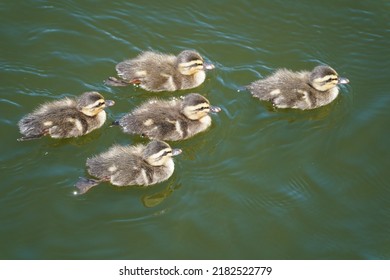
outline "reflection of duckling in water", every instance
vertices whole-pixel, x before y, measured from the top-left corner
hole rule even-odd
[[[80,190],[76,194],[82,194],[86,192],[91,188],[104,181],[108,181],[112,184],[118,186],[141,185],[146,186],[158,183],[168,179],[174,173],[174,163],[172,157],[181,153],[181,149],[173,149],[165,142],[154,140],[145,145],[140,144],[135,146],[124,146],[114,145],[105,152],[88,159],[86,163],[89,174],[99,179],[99,180],[82,178],[74,185]]]
[[[116,65],[116,70],[120,79],[112,77],[106,80],[106,84],[114,86],[126,86],[130,84],[138,85],[145,90],[154,92],[163,91],[172,91],[195,88],[204,82],[206,75],[205,70],[213,69],[214,65],[204,62],[203,58],[198,52],[191,50],[184,50],[177,56],[150,51],[143,52],[135,58],[126,60]]]
[[[123,117],[114,123],[120,125],[125,133],[142,135],[152,139],[169,140],[173,141],[186,139],[196,134],[205,130],[210,126],[212,121],[209,112],[219,112],[221,109],[215,106],[211,106],[208,100],[200,94],[192,93],[185,96],[181,99],[173,99],[168,101],[153,99],[144,103],[134,110]]]
[[[346,84],[350,80],[338,76],[337,72],[329,66],[317,66],[310,72],[307,71],[295,72],[285,69],[278,70],[272,75],[264,79],[256,81],[247,86],[252,95],[262,100],[271,101],[276,108],[293,108],[305,110],[317,108],[329,104],[338,96],[339,90],[337,84]]]
[[[86,92],[76,99],[71,99],[67,98],[60,100],[46,103],[37,108],[34,112],[27,115],[21,119],[18,123],[20,131],[23,136],[17,140],[20,141],[34,139],[47,135],[53,138],[65,138],[76,137],[87,134],[103,125],[106,119],[105,107],[114,105],[114,101],[104,99],[102,95],[97,92]]]

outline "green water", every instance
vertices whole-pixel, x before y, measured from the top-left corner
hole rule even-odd
[[[3,1],[0,5],[0,53],[1,159],[0,214],[0,259],[390,259],[390,177],[389,173],[390,101],[389,83],[390,69],[390,1],[190,1],[159,1]],[[213,117],[213,125],[208,131],[186,141],[172,142],[172,146],[183,149],[183,154],[175,158],[176,168],[173,176],[167,181],[146,189],[135,187],[117,188],[104,183],[82,196],[73,196],[74,184],[80,176],[86,176],[85,161],[87,157],[102,152],[114,143],[136,144],[147,140],[125,134],[108,124],[149,98],[178,96],[197,91],[223,110]],[[113,88],[103,85],[103,79],[115,75],[114,64],[148,49],[177,53],[184,49],[195,49],[216,66],[201,86],[193,90],[170,93],[148,93],[138,88]],[[279,110],[237,89],[282,67],[294,70],[311,69],[319,63],[329,64],[351,83],[341,87],[341,94],[331,105],[311,111]],[[47,138],[19,143],[17,121],[42,103],[72,96],[95,89],[117,104],[108,109],[108,122],[99,130],[78,139],[56,140]]]

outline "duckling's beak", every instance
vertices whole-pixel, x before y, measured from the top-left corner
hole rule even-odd
[[[348,84],[349,83],[349,79],[341,77],[339,77],[338,80],[338,84]]]
[[[112,100],[105,100],[105,106],[108,107],[112,106],[116,103]]]
[[[212,63],[206,62],[204,62],[203,65],[204,69],[207,70],[211,70],[215,68],[215,67]]]
[[[221,111],[221,108],[217,106],[214,106],[210,105],[210,112],[215,113],[217,113]]]
[[[172,149],[172,156],[174,156],[178,155],[182,153],[182,150],[180,149]]]

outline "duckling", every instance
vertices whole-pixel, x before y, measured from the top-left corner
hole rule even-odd
[[[75,184],[79,191],[74,194],[83,194],[93,187],[104,181],[109,181],[112,185],[121,186],[137,185],[146,186],[158,183],[166,180],[174,173],[174,162],[172,157],[178,155],[182,152],[180,149],[172,149],[169,144],[162,141],[153,140],[146,145],[140,144],[133,146],[126,146],[114,145],[104,152],[91,158],[87,158],[86,165],[88,169],[88,173],[99,179],[88,179],[81,177],[79,181]]]
[[[294,108],[304,110],[317,108],[328,104],[334,100],[338,95],[339,91],[337,84],[348,84],[350,80],[338,76],[337,72],[329,66],[316,66],[311,72],[305,71],[295,72],[285,69],[278,70],[272,75],[262,80],[256,81],[247,86],[252,95],[262,100],[271,101],[276,108]]]
[[[209,115],[210,112],[218,113],[221,109],[219,107],[211,106],[209,101],[201,95],[196,93],[192,93],[185,96],[181,99],[161,100],[157,99],[153,99],[140,105],[140,106],[124,116],[118,121],[113,123],[121,126],[123,132],[131,134],[138,134],[152,139],[169,140],[174,141],[186,139],[196,134],[205,130],[210,126],[212,121]]]
[[[53,138],[65,138],[76,137],[87,134],[103,125],[106,119],[105,107],[114,105],[114,101],[110,100],[105,100],[103,96],[97,92],[86,92],[76,99],[71,99],[67,98],[43,104],[39,106],[36,110],[22,118],[18,124],[22,137],[17,140],[20,141],[35,139],[48,135]]]
[[[174,91],[194,88],[203,83],[206,77],[205,70],[213,69],[214,65],[210,63],[206,63],[198,52],[191,50],[185,50],[176,56],[170,54],[166,54],[150,51],[146,51],[142,53],[135,58],[126,60],[116,65],[116,71],[121,80],[111,76],[105,83],[112,86],[126,86],[130,84],[137,85],[146,90],[154,92],[165,91]]]

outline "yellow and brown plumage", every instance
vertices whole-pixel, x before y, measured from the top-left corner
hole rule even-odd
[[[149,51],[143,52],[135,58],[126,60],[116,65],[116,70],[120,79],[111,76],[105,83],[113,86],[126,86],[131,84],[138,85],[145,90],[154,92],[165,91],[172,91],[195,88],[204,82],[206,75],[205,71],[209,69],[213,69],[214,65],[205,62],[201,55],[197,52],[192,50],[185,50],[176,56],[171,54],[164,54],[159,52]]]
[[[254,82],[246,87],[251,92],[253,96],[262,100],[271,101],[276,108],[292,108],[304,110],[317,108],[329,104],[338,96],[339,90],[337,84],[345,84],[349,82],[348,79],[340,77],[335,70],[328,66],[316,66],[311,72],[307,71],[294,72],[286,69],[280,69],[270,76]]]
[[[18,124],[22,137],[18,139],[20,141],[34,139],[47,135],[53,138],[66,138],[82,136],[102,126],[106,119],[106,113],[103,109],[108,106],[112,106],[114,102],[110,100],[105,100],[103,96],[97,92],[85,92],[79,97],[75,99],[66,98],[61,100],[46,103],[39,106],[36,110],[22,118]]]
[[[210,105],[209,101],[201,95],[196,93],[191,93],[179,99],[164,100],[152,99],[142,104],[131,112],[122,117],[116,124],[120,125],[122,129],[125,133],[142,135],[151,139],[156,139],[173,141],[186,139],[207,129],[211,124],[210,112],[218,112],[222,109],[218,107]]]
[[[86,192],[91,188],[101,182],[106,181],[116,186],[124,186],[135,185],[146,186],[158,183],[166,180],[174,173],[174,163],[172,157],[181,153],[181,149],[172,149],[169,144],[162,141],[153,140],[146,145],[140,144],[133,146],[126,146],[114,145],[104,152],[88,159],[86,163],[89,174],[98,179],[93,179],[81,178],[75,185],[78,189],[77,194],[82,194]]]

